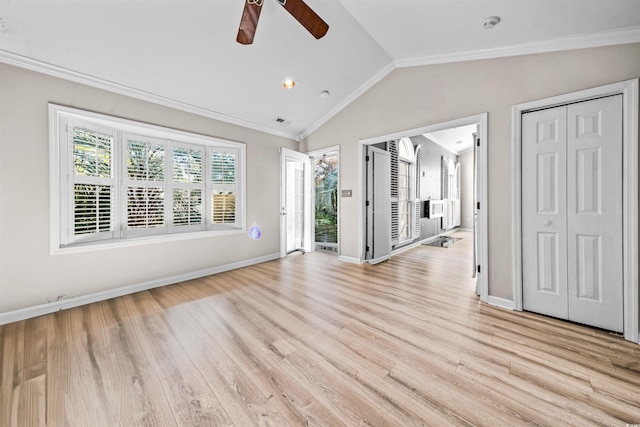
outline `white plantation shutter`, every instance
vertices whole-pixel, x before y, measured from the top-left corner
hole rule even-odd
[[[203,149],[183,147],[173,147],[173,180],[176,182],[198,184],[203,182]]]
[[[413,231],[415,227],[412,219],[415,214],[414,197],[414,191],[413,186],[415,183],[415,167],[414,148],[411,139],[405,137],[397,141],[397,176],[395,184],[397,188],[397,198],[398,238],[399,243],[405,243],[413,238]]]
[[[446,230],[450,227],[449,214],[449,205],[450,185],[450,181],[449,162],[447,158],[443,156],[442,159],[442,199],[444,200],[443,209],[443,216],[441,220],[441,229]]]
[[[421,145],[417,145],[415,153],[415,188],[414,211],[414,222],[413,237],[416,238],[420,237],[421,200],[421,180],[420,173],[421,175],[422,152]]]
[[[198,225],[202,224],[202,191],[198,189],[179,189],[177,188],[173,190],[173,224],[177,226],[192,225]]]
[[[391,171],[390,175],[391,183],[391,239],[392,247],[399,243],[399,237],[400,233],[399,228],[399,218],[398,195],[398,151],[397,140],[393,140],[388,143],[388,150],[390,154],[391,162]]]
[[[97,234],[111,231],[112,187],[107,185],[81,184],[74,184],[74,226],[73,231],[75,235]]]

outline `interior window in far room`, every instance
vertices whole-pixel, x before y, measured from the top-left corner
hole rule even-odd
[[[414,151],[412,141],[408,138],[401,138],[398,145],[398,211],[399,241],[402,243],[412,239],[412,224],[413,206],[412,187],[414,171]]]

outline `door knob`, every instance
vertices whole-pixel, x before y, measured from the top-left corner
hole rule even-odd
[[[551,221],[550,220],[546,220],[542,223],[546,226],[550,226],[551,225]]]

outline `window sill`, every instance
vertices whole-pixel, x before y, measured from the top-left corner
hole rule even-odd
[[[51,255],[62,255],[78,253],[83,253],[111,249],[116,249],[139,246],[151,245],[163,243],[178,242],[196,239],[216,237],[229,235],[240,234],[245,232],[244,228],[234,228],[226,230],[214,230],[153,236],[149,236],[116,240],[91,242],[62,246],[55,245],[50,252]]]

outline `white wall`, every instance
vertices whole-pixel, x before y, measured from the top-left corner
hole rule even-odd
[[[516,104],[630,79],[640,77],[640,43],[615,46],[485,60],[423,66],[397,69],[349,105],[304,141],[303,150],[316,150],[326,146],[340,144],[342,164],[351,166],[341,168],[341,188],[353,190],[353,198],[342,199],[341,236],[341,252],[343,256],[359,258],[361,251],[358,235],[360,231],[362,172],[360,140],[421,127],[488,111],[488,145],[489,295],[510,300],[512,296],[511,173],[511,107]]]
[[[279,253],[279,146],[298,150],[298,144],[290,140],[228,124],[6,65],[0,65],[0,314],[53,301],[91,294],[273,255]],[[256,242],[244,234],[154,244],[116,249],[99,250],[80,254],[49,255],[49,173],[48,102],[246,143],[247,147],[247,226],[258,223],[263,229],[263,237]]]

